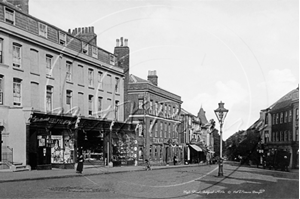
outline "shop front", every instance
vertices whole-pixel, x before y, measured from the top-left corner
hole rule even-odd
[[[80,152],[84,154],[85,164],[96,165],[108,165],[109,160],[113,162],[114,166],[125,165],[134,165],[137,158],[138,148],[135,131],[135,125],[105,120],[64,115],[55,115],[39,113],[33,113],[30,119],[27,128],[27,164],[31,166],[32,169],[48,169],[57,168],[68,169],[73,168],[77,160],[77,154]]]
[[[37,113],[33,113],[30,119],[29,118],[30,123],[27,127],[27,160],[32,169],[52,169],[53,167],[60,168],[73,168],[75,161],[75,144],[75,124],[78,118],[67,116],[62,116],[46,114]]]

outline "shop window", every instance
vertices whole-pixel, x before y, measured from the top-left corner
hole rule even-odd
[[[88,83],[89,87],[93,87],[94,85],[94,73],[93,69],[88,69]]]
[[[51,76],[52,72],[52,62],[53,56],[48,54],[46,54],[46,76]]]
[[[152,158],[152,145],[150,145],[149,150],[149,160],[153,159]]]
[[[72,80],[72,63],[68,61],[66,63],[66,81],[67,81],[71,82]]]
[[[284,141],[288,141],[288,132],[286,131],[284,131]]]
[[[13,66],[19,68],[21,67],[21,47],[23,46],[19,45],[21,44],[13,43]]]
[[[46,89],[46,112],[52,112],[53,102],[53,87],[51,86],[47,86]]]
[[[296,127],[295,132],[295,141],[299,141],[299,127]]]
[[[39,24],[38,28],[39,26],[39,35],[43,37],[47,38],[47,25],[44,24],[39,22],[38,24]]]
[[[143,153],[143,148],[141,146],[139,149],[139,159],[142,160],[145,158],[142,156],[144,156]]]
[[[84,93],[80,92],[78,92],[78,104],[80,111],[80,113],[85,115],[84,104]]]
[[[15,14],[14,10],[10,9],[6,7],[4,8],[5,12],[4,14],[5,22],[6,22],[10,24],[15,25]]]
[[[155,159],[158,158],[158,150],[156,146],[155,149]]]
[[[22,89],[21,84],[22,80],[17,78],[13,78],[13,105],[16,106],[21,106],[22,96]]]
[[[4,76],[0,74],[0,105],[3,105],[4,93],[3,95],[4,91],[4,79],[3,81]]]
[[[161,146],[160,148],[160,159],[162,159],[163,155],[163,150]]]

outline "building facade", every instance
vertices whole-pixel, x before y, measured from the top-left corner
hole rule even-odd
[[[180,124],[179,115],[182,102],[180,96],[174,94],[157,86],[158,78],[155,71],[149,71],[147,81],[134,75],[129,75],[128,92],[128,103],[125,103],[125,118],[140,124],[137,137],[138,143],[138,154],[139,164],[143,163],[146,158],[153,164],[163,165],[172,163],[175,155],[178,161],[182,161],[182,146],[180,142],[180,134],[178,126]]]
[[[120,59],[117,55],[104,50],[97,46],[96,34],[93,27],[76,28],[67,32],[34,17],[7,3],[0,2],[0,119],[1,159],[9,157],[11,162],[19,162],[25,165],[29,165],[33,168],[50,167],[54,165],[67,164],[73,165],[76,160],[76,149],[81,150],[91,159],[112,159],[113,147],[109,143],[107,136],[114,137],[114,132],[120,131],[133,133],[130,138],[131,142],[135,143],[134,128],[130,125],[124,124],[124,114],[122,105],[124,101],[124,70],[119,64]]]
[[[285,95],[272,105],[266,109],[262,110],[260,115],[260,119],[262,123],[260,130],[259,130],[261,138],[258,147],[258,151],[260,154],[261,163],[263,156],[267,153],[271,153],[277,150],[281,150],[289,152],[291,155],[289,167],[292,168],[299,168],[298,162],[299,160],[299,125],[299,87],[290,92]]]

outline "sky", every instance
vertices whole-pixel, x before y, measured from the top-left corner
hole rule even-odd
[[[225,103],[225,108],[229,110],[223,126],[223,139],[225,140],[239,130],[245,130],[253,124],[259,117],[260,110],[267,108],[288,92],[298,87],[299,79],[299,0],[156,0],[29,0],[29,14],[66,31],[76,28],[93,26],[97,37],[97,46],[113,53],[117,38],[127,38],[130,51],[130,73],[147,80],[148,70],[156,70],[158,77],[158,86],[180,96],[183,103],[181,107],[196,116],[201,107],[205,110],[207,119],[213,119],[217,121],[214,111],[220,101]]]

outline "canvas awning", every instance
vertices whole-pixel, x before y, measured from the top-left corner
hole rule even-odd
[[[188,145],[190,146],[194,149],[199,152],[203,151],[202,150],[199,146],[195,145]]]

